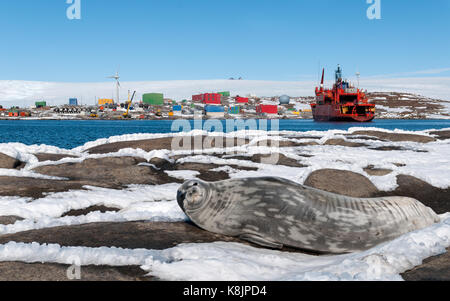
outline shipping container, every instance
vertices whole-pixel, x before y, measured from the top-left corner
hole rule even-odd
[[[230,107],[229,110],[229,114],[239,114],[240,112],[240,107],[238,106],[233,106],[235,107]]]
[[[249,98],[241,97],[237,96],[235,99],[237,103],[247,103],[249,102]]]
[[[143,94],[142,99],[143,103],[150,105],[164,105],[164,95],[161,93],[145,93],[147,94]]]
[[[108,104],[112,104],[110,105],[114,104],[114,100],[112,99],[99,99],[98,101],[98,105],[101,106],[107,105]]]
[[[278,114],[278,106],[276,105],[258,105],[256,108],[256,112],[259,114]]]

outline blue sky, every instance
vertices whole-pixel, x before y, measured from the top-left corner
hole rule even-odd
[[[319,61],[327,69],[329,77],[339,62],[349,78],[358,68],[363,76],[450,76],[450,0],[381,0],[382,20],[369,20],[365,14],[369,4],[364,0],[118,0],[82,0],[81,20],[68,20],[66,16],[67,0],[1,0],[0,5],[0,23],[2,46],[0,50],[0,79],[75,82],[93,82],[106,81],[105,77],[115,72],[119,66],[123,81],[210,79],[221,79],[240,76],[245,79],[294,81],[317,79]]]

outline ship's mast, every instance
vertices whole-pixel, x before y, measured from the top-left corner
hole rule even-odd
[[[336,81],[337,82],[341,82],[342,80],[342,71],[340,65],[338,65],[338,68],[335,73]]]
[[[324,74],[325,70],[323,67],[321,82],[320,87],[322,92],[324,89]]]

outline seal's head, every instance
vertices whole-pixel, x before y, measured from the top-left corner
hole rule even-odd
[[[209,184],[200,180],[189,180],[182,185],[179,189],[177,195],[177,200],[179,205],[184,212],[189,211],[194,211],[202,206],[207,200],[209,196],[209,190],[210,192]]]

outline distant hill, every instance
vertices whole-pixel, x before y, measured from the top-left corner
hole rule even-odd
[[[368,94],[371,103],[375,103],[377,109],[376,114],[377,118],[409,118],[414,119],[443,118],[450,119],[450,102],[445,101],[438,99],[407,93],[389,92],[390,93],[382,92],[373,92]]]

